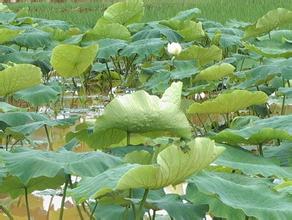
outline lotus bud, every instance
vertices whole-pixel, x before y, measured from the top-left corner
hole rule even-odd
[[[168,43],[167,49],[169,54],[174,55],[175,55],[175,56],[180,54],[182,50],[182,48],[180,44],[178,43],[174,42],[172,43]]]

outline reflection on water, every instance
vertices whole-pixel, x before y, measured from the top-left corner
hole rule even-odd
[[[43,196],[29,195],[29,203],[31,215],[31,220],[55,220],[59,218],[61,203],[61,196]],[[24,196],[23,196],[18,199],[13,200],[8,197],[0,199],[0,204],[6,205],[10,203],[9,208],[10,212],[15,220],[27,220],[27,216],[25,203]],[[63,220],[69,220],[80,219],[80,215],[76,207],[75,207],[71,198],[67,198],[65,205],[64,215]],[[83,208],[80,208],[81,214],[86,220],[88,215]],[[10,219],[2,212],[0,212],[0,220],[5,220]]]

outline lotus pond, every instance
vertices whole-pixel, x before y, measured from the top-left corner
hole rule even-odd
[[[252,23],[231,20],[224,24],[202,18],[199,9],[195,8],[180,12],[169,19],[143,23],[144,6],[142,0],[127,0],[108,7],[92,29],[82,30],[64,21],[25,17],[25,10],[14,13],[7,6],[0,4],[0,167],[0,201],[1,219],[58,219],[123,220],[160,219],[193,220],[206,218],[235,220],[292,220],[292,101],[292,30],[286,28],[292,23],[292,11],[281,8],[270,11]]]

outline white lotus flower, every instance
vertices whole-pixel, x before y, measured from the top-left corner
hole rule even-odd
[[[179,55],[181,53],[182,49],[181,45],[178,43],[174,42],[172,43],[168,43],[167,49],[169,54],[174,55]]]

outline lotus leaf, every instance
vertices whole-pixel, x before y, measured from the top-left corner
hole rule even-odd
[[[191,175],[205,168],[213,161],[224,151],[224,147],[217,147],[214,142],[207,138],[197,138],[188,143],[188,150],[184,151],[179,146],[173,145],[168,146],[157,155],[157,164],[147,165],[138,165],[136,164],[120,166],[116,168],[110,169],[92,178],[87,178],[81,181],[79,186],[75,189],[71,191],[71,195],[79,202],[89,198],[95,198],[103,195],[113,190],[120,190],[141,188],[150,189],[158,189],[170,185],[176,185],[182,182]]]
[[[198,80],[217,80],[221,79],[226,76],[233,74],[235,67],[230,64],[226,63],[221,63],[223,64],[214,65],[203,70],[195,77],[196,82]]]
[[[54,68],[57,72],[58,74],[64,77],[73,77],[80,76],[88,69],[95,59],[97,54],[98,49],[97,45],[88,46],[83,48],[78,46],[72,45],[66,45],[62,44],[64,45],[59,45],[53,49],[51,60],[51,63]]]
[[[292,119],[292,115],[287,115],[285,116],[275,116],[270,118],[259,120],[254,121],[240,129],[226,129],[217,134],[214,138],[215,140],[221,142],[238,143],[261,144],[270,140],[277,139],[292,140],[292,125],[291,127]]]
[[[188,60],[195,59],[200,65],[204,65],[210,63],[214,61],[220,61],[222,58],[222,50],[216,46],[214,45],[208,48],[206,48],[194,45],[194,46],[189,47],[182,51],[178,57],[177,58],[177,59]]]
[[[113,23],[119,23],[123,25],[127,25],[135,22],[139,22],[143,16],[144,14],[144,10],[143,1],[139,0],[124,0],[126,1],[116,3],[107,8],[105,12],[103,17],[107,20]]]
[[[0,96],[6,96],[11,94],[15,92],[41,83],[41,79],[42,75],[41,70],[37,67],[33,65],[27,64],[17,64],[17,65],[10,67],[7,68],[2,71],[0,71]]]
[[[258,91],[256,92],[252,92],[245,90],[235,90],[228,93],[219,94],[215,99],[204,101],[206,102],[200,103],[194,103],[189,107],[188,112],[189,113],[193,114],[194,113],[226,113],[235,112],[239,110],[244,109],[252,105],[257,105],[265,103],[268,99],[268,96],[263,92]]]

